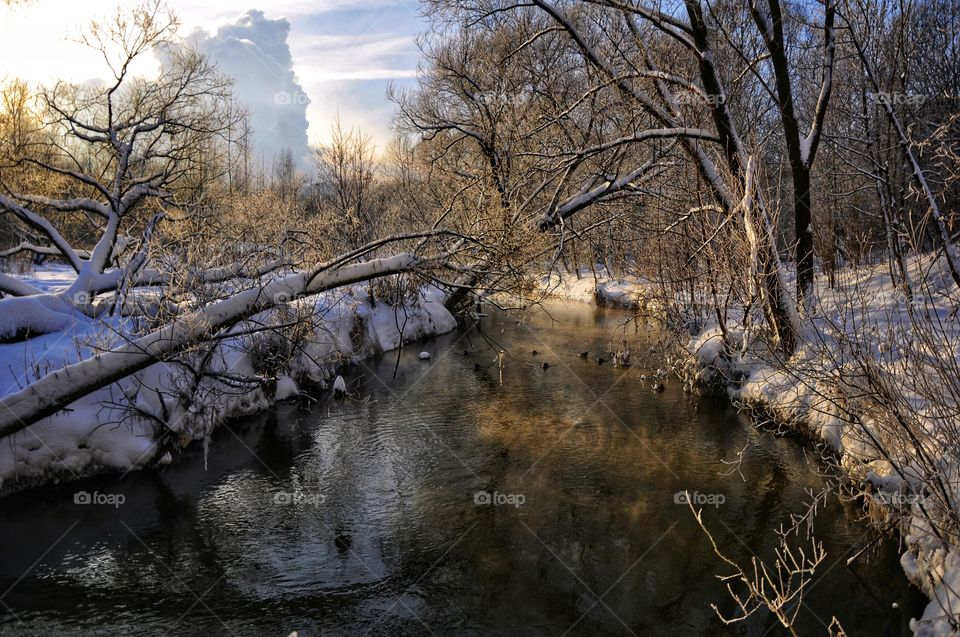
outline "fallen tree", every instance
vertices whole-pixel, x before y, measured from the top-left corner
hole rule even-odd
[[[187,346],[198,341],[215,338],[217,333],[282,302],[383,276],[411,271],[420,261],[414,254],[402,253],[391,257],[371,260],[360,264],[321,267],[310,273],[298,273],[277,279],[262,287],[253,288],[189,314],[156,331],[117,348],[53,372],[0,401],[4,408],[0,414],[0,437],[8,436],[67,406],[76,399],[124,378],[182,350]]]

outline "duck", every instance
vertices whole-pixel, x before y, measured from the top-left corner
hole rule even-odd
[[[588,353],[589,352],[586,351],[578,353],[578,357],[582,359],[586,359],[588,357]]]
[[[534,356],[538,356],[539,354],[538,350],[535,350],[535,349],[531,351],[531,355]]]
[[[605,363],[606,362],[604,358],[600,357],[597,360],[598,365],[601,365]]]
[[[543,370],[547,370],[550,366],[550,364],[546,362],[542,362],[541,366]]]
[[[334,544],[339,553],[345,553],[349,551],[352,544],[352,537],[346,533],[341,529],[334,529]]]

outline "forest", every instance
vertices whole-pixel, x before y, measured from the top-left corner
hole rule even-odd
[[[161,0],[125,4],[83,28],[76,44],[96,52],[101,80],[37,82],[0,72],[0,505],[84,483],[121,488],[134,473],[161,476],[179,466],[216,467],[232,424],[295,404],[315,416],[402,400],[405,384],[373,401],[354,378],[361,368],[391,388],[404,370],[439,369],[446,356],[472,357],[463,372],[439,371],[453,396],[466,376],[491,373],[485,392],[469,396],[470,429],[491,436],[488,423],[522,407],[506,394],[519,375],[616,373],[617,390],[651,401],[722,401],[748,420],[732,426],[747,443],[703,463],[702,472],[735,483],[768,460],[750,449],[786,440],[807,457],[816,477],[779,518],[745,507],[771,527],[763,538],[726,544],[714,513],[739,498],[683,491],[662,496],[720,578],[699,629],[623,615],[593,590],[573,634],[730,634],[773,627],[782,634],[881,634],[843,615],[840,598],[814,624],[804,624],[805,595],[840,561],[818,519],[823,508],[840,506],[868,538],[842,557],[848,567],[878,546],[892,546],[894,568],[925,600],[889,634],[948,635],[960,633],[960,7],[954,0],[652,0],[420,0],[419,66],[413,80],[391,83],[382,99],[392,110],[388,145],[337,116],[304,159],[288,148],[270,157],[258,152],[252,108],[237,95],[234,78],[186,38],[188,25]],[[461,625],[432,611],[440,596],[407,607],[411,624],[318,624],[315,634],[507,634],[520,628]],[[531,317],[579,302],[616,314],[602,336],[567,322],[561,345],[505,345],[518,330],[550,331]],[[523,478],[540,462],[534,419],[516,419],[493,439],[517,453],[534,453]],[[498,517],[536,510],[536,486],[468,502],[502,507]],[[50,633],[20,617],[4,596],[0,633],[90,634],[68,622]],[[432,424],[423,440],[474,471],[475,453]],[[223,619],[209,634],[267,634]],[[0,14],[43,5],[46,0],[5,0]],[[592,454],[615,449],[586,436],[577,453]],[[528,634],[564,634],[565,626],[530,623]],[[561,405],[571,397],[558,385],[539,400]],[[19,584],[18,573],[0,567],[0,589]],[[657,461],[669,466],[686,451],[674,449]],[[612,624],[589,624],[606,607]],[[293,620],[270,629],[286,634],[298,628]]]

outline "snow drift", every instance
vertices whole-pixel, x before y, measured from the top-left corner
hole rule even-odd
[[[300,343],[284,368],[271,378],[262,373],[261,352],[244,333],[224,339],[216,349],[210,368],[229,378],[247,379],[231,392],[211,381],[208,387],[194,388],[194,401],[177,401],[178,368],[170,363],[152,363],[140,371],[72,402],[69,406],[6,438],[0,449],[0,491],[10,491],[51,480],[70,479],[98,472],[127,471],[169,460],[168,450],[197,440],[208,441],[211,431],[230,419],[262,411],[275,402],[297,396],[302,382],[325,386],[341,366],[396,348],[405,343],[455,329],[456,319],[443,307],[444,293],[430,286],[421,290],[419,296],[397,307],[371,300],[366,286],[356,285],[308,296],[250,318],[268,323],[271,313],[294,310],[311,318],[309,333],[300,335]],[[77,312],[65,316],[57,331],[23,341],[0,344],[0,399],[6,398],[43,379],[70,373],[71,366],[96,358],[100,352],[131,344],[125,337],[129,319],[117,317],[97,321]]]

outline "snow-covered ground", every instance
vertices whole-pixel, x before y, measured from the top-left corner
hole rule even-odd
[[[593,272],[588,268],[581,268],[578,278],[576,273],[562,273],[554,271],[537,279],[537,289],[547,296],[586,303],[591,303],[608,307],[628,309],[649,309],[653,297],[648,292],[652,284],[637,277],[627,276],[615,277],[608,273],[605,267],[598,264]]]
[[[932,599],[922,616],[911,624],[917,636],[957,635],[954,623],[960,613],[960,538],[937,537],[928,520],[954,516],[959,506],[960,467],[956,453],[956,394],[943,385],[960,359],[960,293],[948,274],[945,261],[925,256],[910,259],[913,282],[917,283],[912,306],[894,286],[886,264],[839,272],[837,289],[828,289],[825,279],[818,280],[818,301],[805,327],[798,350],[786,364],[750,347],[741,352],[724,353],[719,328],[712,324],[689,343],[703,381],[718,373],[729,379],[729,397],[746,408],[758,409],[822,442],[837,454],[841,468],[852,482],[861,484],[873,504],[883,511],[885,525],[899,521],[906,549],[900,560],[908,577]],[[932,481],[943,481],[948,492],[944,498],[931,496],[927,488]],[[954,512],[945,514],[941,505],[945,499]],[[924,440],[915,444],[908,441],[915,433]],[[732,337],[742,340],[742,331]]]
[[[340,366],[387,351],[411,341],[448,332],[456,327],[456,320],[443,306],[444,294],[434,287],[424,288],[418,299],[397,310],[385,303],[371,303],[366,286],[358,285],[300,299],[285,309],[310,318],[308,334],[300,334],[300,342],[285,371],[275,382],[266,382],[237,391],[196,391],[192,402],[175,399],[183,379],[182,369],[161,362],[135,375],[78,400],[64,410],[6,438],[0,448],[0,492],[15,490],[46,481],[74,478],[98,472],[126,471],[169,460],[158,438],[160,433],[182,445],[198,440],[207,441],[211,430],[232,418],[261,411],[275,402],[296,396],[300,390],[296,381],[326,384]],[[74,312],[54,332],[23,341],[0,344],[0,398],[10,395],[36,379],[123,342],[131,320],[118,317],[95,320]],[[247,378],[257,378],[255,355],[248,336],[240,336],[223,341],[210,367],[217,371]],[[28,282],[52,291],[70,282],[68,274],[53,266],[31,274]]]
[[[934,508],[924,495],[921,474],[930,479],[930,466],[944,479],[954,511],[960,507],[960,458],[954,457],[959,445],[951,442],[960,429],[956,420],[957,394],[916,391],[916,387],[936,387],[937,378],[918,382],[916,359],[940,369],[956,369],[960,358],[960,295],[942,260],[924,256],[910,259],[911,277],[916,286],[913,302],[914,323],[905,296],[894,286],[887,265],[838,270],[838,288],[829,289],[825,277],[817,280],[818,293],[812,320],[804,321],[800,347],[787,364],[762,349],[761,341],[746,333],[734,308],[727,326],[734,347],[725,346],[717,321],[705,325],[690,341],[682,375],[700,385],[722,386],[737,405],[762,411],[784,425],[799,430],[833,450],[851,482],[863,484],[872,501],[885,516],[884,526],[899,519],[905,550],[900,561],[906,573],[932,600],[922,616],[912,623],[915,634],[926,637],[960,634],[952,623],[960,614],[960,538],[938,539],[922,511]],[[584,302],[657,311],[651,284],[631,278],[613,279],[600,269],[596,282],[588,269],[581,277],[552,275],[541,278],[541,290],[551,295]],[[909,445],[896,445],[897,427],[884,427],[883,419],[908,419],[928,435],[926,473],[920,470]],[[899,401],[899,414],[884,414],[876,401],[864,398],[863,375],[868,366]],[[953,417],[935,409],[943,401],[951,401]]]

